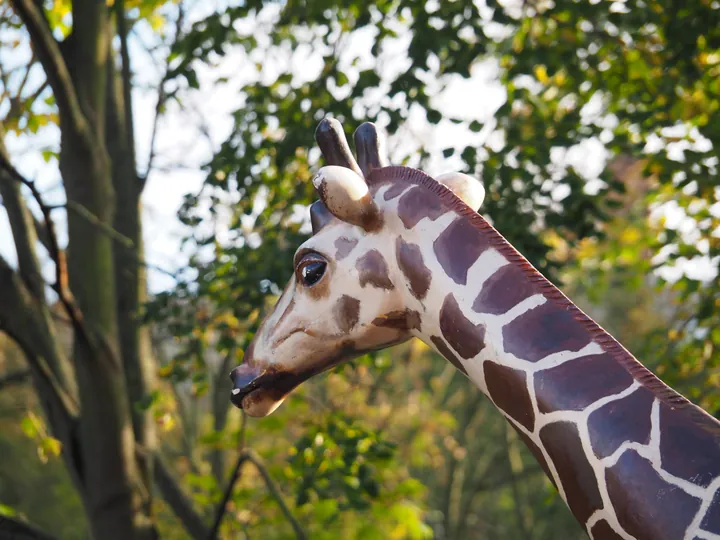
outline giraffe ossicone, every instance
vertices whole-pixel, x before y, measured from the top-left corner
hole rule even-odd
[[[361,125],[354,136],[358,160],[353,157],[339,121],[323,120],[315,134],[327,164],[313,180],[320,198],[310,209],[313,234],[295,253],[293,276],[246,351],[244,363],[230,373],[234,386],[230,400],[252,416],[265,416],[275,410],[295,387],[309,378],[353,357],[418,337],[451,362],[488,396],[524,441],[592,539],[685,540],[720,537],[720,423],[661,382],[613,338],[532,267],[477,211],[485,193],[479,181],[457,172],[433,178],[414,168],[388,166],[382,137],[371,123]]]

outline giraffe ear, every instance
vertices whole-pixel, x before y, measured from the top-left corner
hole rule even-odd
[[[313,179],[313,184],[319,194],[320,198],[331,214],[343,221],[360,227],[368,231],[377,230],[383,222],[378,208],[370,194],[368,186],[362,177],[349,168],[331,165],[321,168]]]
[[[483,185],[478,179],[462,173],[456,172],[442,174],[435,179],[452,191],[459,198],[475,211],[478,211],[481,206],[485,196],[485,190]]]

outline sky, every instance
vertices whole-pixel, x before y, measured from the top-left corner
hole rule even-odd
[[[269,57],[234,49],[213,67],[205,66],[197,70],[201,89],[186,96],[184,111],[173,101],[160,121],[157,136],[157,158],[143,195],[143,223],[151,293],[174,286],[172,278],[151,267],[155,266],[171,271],[183,267],[187,259],[179,245],[185,231],[176,216],[185,194],[198,191],[205,177],[200,165],[208,161],[232,129],[232,112],[242,104],[242,85],[257,78],[269,81],[279,72],[291,69],[296,77],[311,80],[322,70],[321,51],[301,48],[291,53],[287,51]],[[435,175],[462,167],[459,157],[442,158],[442,148],[486,142],[499,149],[503,143],[493,131],[493,114],[504,102],[506,92],[498,80],[498,68],[491,59],[473,65],[471,78],[452,76],[444,79],[445,87],[433,97],[434,105],[449,117],[480,121],[486,128],[475,134],[466,128],[443,119],[437,126],[428,123],[421,108],[411,107],[409,118],[398,134],[389,141],[391,156],[412,153],[421,143],[432,152],[427,173]],[[154,36],[146,30],[139,30],[130,43],[136,87],[133,93],[135,132],[139,169],[145,171],[157,98],[155,91],[161,74],[142,46],[153,42]],[[6,142],[16,167],[27,177],[35,179],[48,204],[63,203],[64,199],[56,162],[45,163],[39,149],[45,146],[57,148],[59,132],[50,127],[31,139],[8,136]],[[557,152],[553,157],[561,171],[563,166],[572,165],[588,180],[590,189],[605,165],[608,155],[601,140],[592,139],[565,152]],[[409,34],[399,26],[398,47],[388,47],[378,60],[382,67],[382,83],[367,99],[384,100],[387,81],[407,68],[409,61],[393,52],[403,50]],[[370,56],[371,30],[354,33],[347,47],[346,63],[358,56],[357,70],[373,66],[375,60]],[[681,269],[665,268],[664,277],[676,280],[684,272],[697,279],[711,279],[717,265],[706,258],[688,263]],[[666,215],[668,226],[692,235],[689,219],[679,205],[654,210],[656,218]],[[0,208],[0,254],[14,265],[16,259],[4,208]],[[272,24],[275,13],[272,7],[263,12],[257,21],[245,21],[246,28],[253,28],[262,44],[267,26]],[[0,56],[3,65],[15,65],[27,61],[29,52],[26,46]],[[188,17],[190,21],[200,18],[218,4],[198,2]],[[601,103],[597,100],[583,112],[590,121],[597,121]],[[61,239],[65,243],[64,210],[57,210],[54,214]],[[218,85],[213,82],[222,75],[229,76],[229,84]],[[52,265],[46,264],[47,280],[52,282]],[[565,194],[561,185],[553,195],[560,200]],[[7,112],[7,103],[0,103],[0,116]],[[42,80],[38,70],[30,80]],[[600,119],[611,127],[613,118]],[[657,145],[657,141],[649,141],[651,151]],[[259,72],[254,66],[259,62],[263,66]],[[437,91],[441,85],[430,81]]]

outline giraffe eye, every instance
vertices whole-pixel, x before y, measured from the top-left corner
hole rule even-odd
[[[323,276],[327,266],[327,262],[316,260],[312,260],[301,266],[300,274],[302,282],[306,287],[310,287],[316,284]]]

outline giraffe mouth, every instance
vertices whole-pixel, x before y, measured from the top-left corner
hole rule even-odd
[[[335,366],[342,360],[348,360],[366,352],[357,350],[352,342],[342,342],[331,350],[320,356],[308,366],[293,370],[277,364],[262,368],[258,367],[256,362],[242,364],[233,369],[230,375],[233,385],[231,393],[231,401],[234,406],[244,411],[251,416],[266,416],[276,409],[290,392],[306,380]]]
[[[230,377],[233,382],[233,388],[231,392],[231,403],[241,409],[248,409],[252,401],[265,400],[280,401],[291,391],[309,377],[304,374],[300,374],[285,370],[270,368],[260,371],[247,364],[242,364],[231,372]]]

